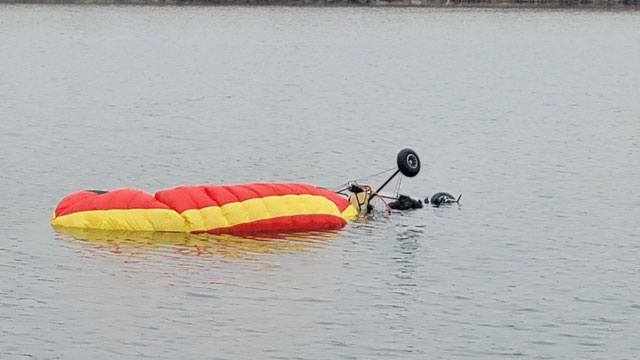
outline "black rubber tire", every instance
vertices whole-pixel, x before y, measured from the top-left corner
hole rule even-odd
[[[456,198],[452,195],[450,193],[444,192],[438,192],[432,196],[430,202],[433,205],[438,206],[445,201],[441,201],[443,197],[450,200],[455,200]]]
[[[416,152],[408,148],[405,148],[398,153],[397,159],[397,163],[398,167],[402,174],[408,177],[414,177],[419,173],[421,165],[420,164],[420,160]]]

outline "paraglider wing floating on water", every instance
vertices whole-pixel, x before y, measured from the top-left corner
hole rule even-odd
[[[205,233],[228,233],[250,231],[326,229],[338,229],[357,217],[358,212],[346,199],[331,191],[306,184],[292,183],[257,183],[243,185],[221,186],[183,186],[172,189],[160,191],[153,195],[134,189],[123,189],[105,192],[92,190],[76,192],[64,198],[57,206],[51,220],[52,227],[61,227],[112,230]]]

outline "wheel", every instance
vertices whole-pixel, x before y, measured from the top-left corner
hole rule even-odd
[[[432,196],[430,202],[432,205],[439,206],[439,205],[447,202],[447,200],[456,200],[456,198],[452,195],[448,193],[444,192],[438,192]]]
[[[407,148],[402,150],[398,154],[397,159],[397,163],[398,167],[402,174],[408,177],[414,177],[419,173],[420,169],[420,160],[417,154],[412,150]]]

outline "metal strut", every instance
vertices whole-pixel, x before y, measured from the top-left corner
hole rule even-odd
[[[400,169],[399,169],[385,181],[375,193],[374,192],[370,198],[370,200],[377,196],[380,191],[399,173],[400,173]]]

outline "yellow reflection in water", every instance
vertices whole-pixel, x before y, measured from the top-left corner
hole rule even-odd
[[[115,231],[73,228],[55,228],[58,234],[57,239],[64,241],[79,242],[97,249],[130,256],[135,256],[157,251],[170,252],[187,256],[220,256],[241,259],[254,260],[257,254],[271,254],[304,251],[320,247],[337,236],[338,231],[318,231],[299,233],[268,233],[252,234],[244,236],[178,233],[158,232],[143,232]]]

